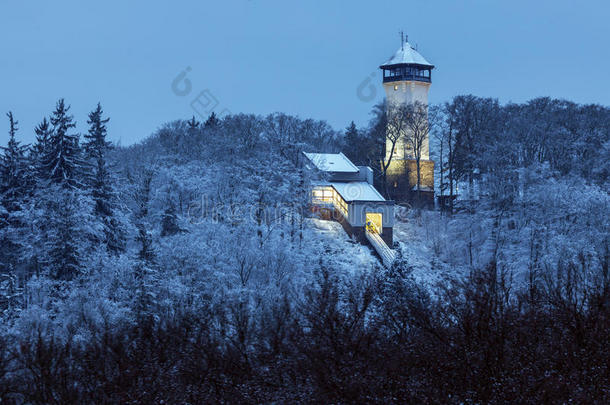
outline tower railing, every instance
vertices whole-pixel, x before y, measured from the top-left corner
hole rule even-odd
[[[396,76],[385,76],[383,77],[383,81],[384,83],[388,82],[401,81],[418,81],[430,83],[432,78],[428,77],[419,75],[398,75]]]

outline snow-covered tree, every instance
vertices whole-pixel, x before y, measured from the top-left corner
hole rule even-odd
[[[65,104],[64,100],[60,98],[51,117],[50,122],[53,128],[42,156],[36,193],[35,206],[39,215],[34,222],[35,228],[35,243],[38,247],[36,260],[42,267],[43,274],[59,280],[70,280],[85,272],[84,263],[98,230],[91,216],[92,202],[86,192],[85,163],[78,135],[72,132],[76,125],[72,116],[68,114],[70,107]]]
[[[60,99],[57,103],[50,120],[53,130],[49,138],[47,147],[42,158],[41,167],[43,179],[47,180],[51,184],[55,184],[60,185],[65,188],[81,188],[83,185],[84,163],[78,135],[71,132],[76,125],[73,118],[69,113],[70,107],[66,105],[64,99]]]
[[[220,124],[220,120],[217,117],[215,113],[216,112],[212,112],[205,122],[204,125],[204,127],[208,128],[212,128],[216,127]]]
[[[37,176],[40,177],[43,172],[43,166],[42,162],[48,148],[49,142],[53,131],[52,127],[45,116],[43,119],[35,129],[36,139],[35,143],[32,145],[30,153],[33,167]]]
[[[0,310],[11,309],[13,302],[18,295],[19,283],[17,271],[18,266],[23,262],[24,253],[28,247],[27,230],[29,226],[27,215],[28,202],[31,194],[31,182],[28,161],[26,154],[27,146],[20,145],[20,142],[16,140],[16,135],[18,122],[14,118],[12,112],[7,113],[9,120],[9,138],[7,146],[3,147],[0,156],[0,302]]]
[[[114,187],[114,180],[108,162],[108,154],[111,149],[111,143],[106,140],[108,118],[103,118],[103,111],[99,102],[96,109],[89,114],[89,118],[87,122],[90,126],[83,145],[91,170],[88,180],[88,187],[95,203],[94,214],[98,221],[103,224],[104,242],[110,252],[119,252],[125,249],[125,238],[123,226],[117,218],[115,211],[117,210],[117,196]]]

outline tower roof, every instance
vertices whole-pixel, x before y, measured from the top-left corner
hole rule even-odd
[[[430,68],[434,68],[434,65],[430,64],[416,49],[411,46],[409,42],[405,42],[398,50],[392,58],[391,58],[385,63],[380,66],[380,68],[384,68],[402,64],[409,64],[429,67]]]

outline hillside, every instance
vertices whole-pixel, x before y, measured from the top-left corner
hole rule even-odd
[[[451,156],[436,154],[443,192],[455,191],[460,183],[476,184],[477,196],[462,196],[444,211],[415,208],[397,211],[395,237],[399,258],[391,268],[383,268],[370,249],[349,239],[337,223],[311,218],[308,192],[314,178],[298,164],[303,151],[337,152],[342,150],[355,161],[375,167],[376,182],[383,191],[383,173],[371,163],[383,153],[382,117],[375,115],[369,127],[338,132],[323,122],[276,113],[265,117],[244,114],[169,122],[145,141],[128,147],[111,146],[106,140],[105,116],[100,106],[90,114],[86,138],[80,136],[64,100],[37,129],[38,141],[30,147],[20,147],[15,130],[2,156],[1,270],[2,326],[0,345],[0,400],[19,403],[223,403],[378,403],[553,402],[586,402],[587,397],[608,398],[608,349],[610,312],[608,151],[610,114],[602,106],[582,106],[554,100],[502,106],[491,100],[465,97],[431,117],[435,135],[457,152]]]

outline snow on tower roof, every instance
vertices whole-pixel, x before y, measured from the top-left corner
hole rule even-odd
[[[403,46],[401,46],[392,58],[391,58],[385,63],[380,66],[381,68],[399,64],[414,64],[432,67],[435,67],[427,61],[420,53],[407,42],[405,42]]]
[[[356,173],[360,170],[342,153],[337,154],[323,153],[308,153],[304,152],[305,156],[320,170],[326,172]]]

